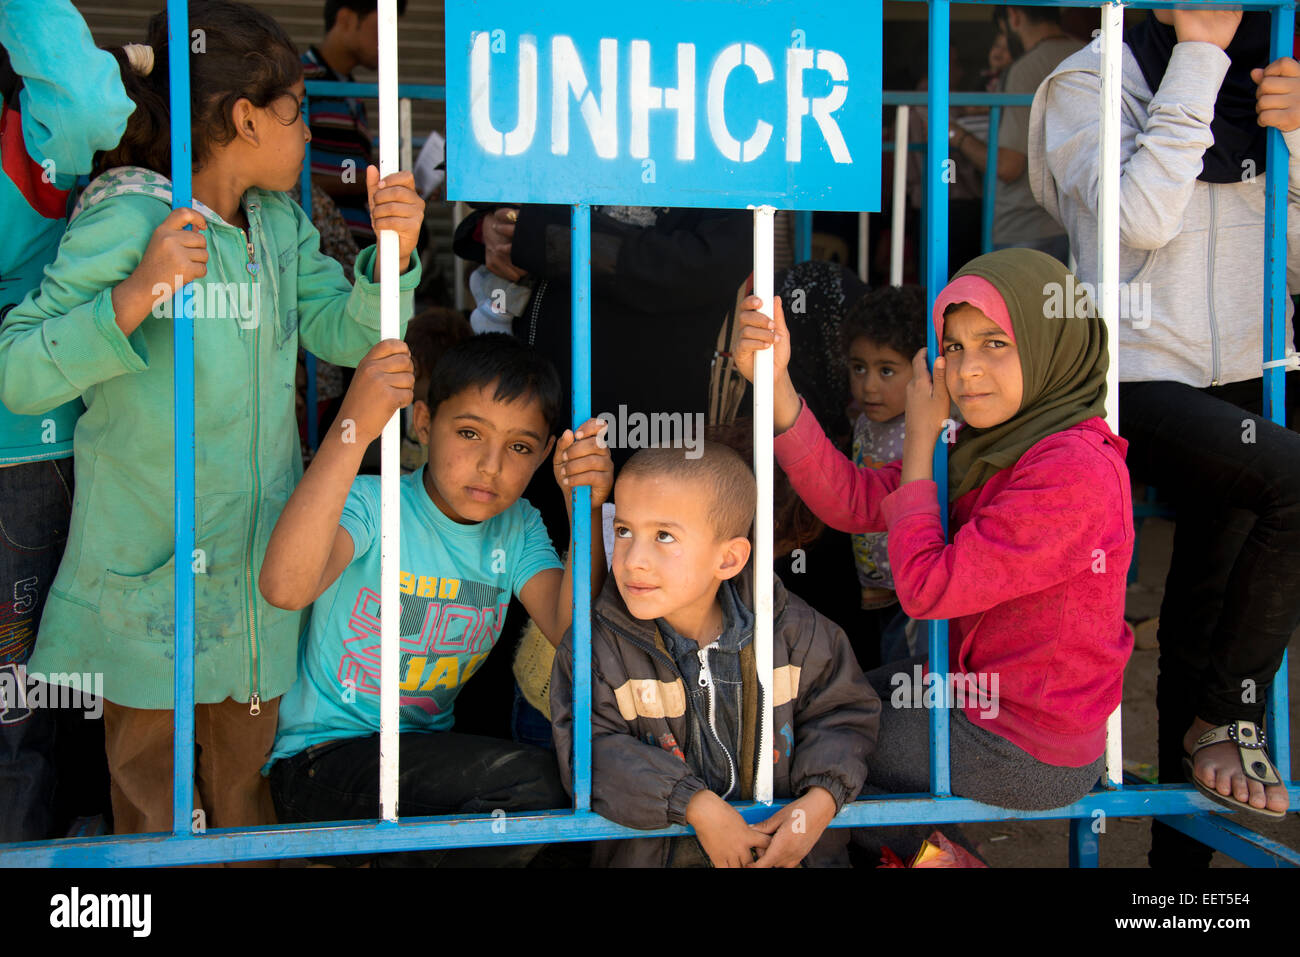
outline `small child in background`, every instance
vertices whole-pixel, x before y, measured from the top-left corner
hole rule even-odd
[[[858,301],[846,317],[842,330],[853,405],[860,411],[853,423],[852,463],[859,467],[877,468],[902,457],[907,386],[913,378],[912,357],[926,346],[926,301],[923,289],[915,285],[880,287]],[[906,632],[907,617],[899,607],[888,559],[887,532],[853,533],[853,548],[862,597],[862,608],[879,639],[882,664],[916,652]]]
[[[773,572],[752,567],[749,533],[755,515],[756,485],[751,468],[732,449],[706,440],[700,458],[687,458],[680,449],[650,448],[636,452],[616,481],[612,574],[592,606],[592,810],[627,827],[651,830],[684,823],[695,828],[695,837],[601,841],[594,850],[594,866],[705,867],[847,865],[847,833],[825,831],[835,814],[861,790],[876,740],[881,704],[859,667],[843,631],[774,580],[771,702],[775,740],[760,754],[758,722],[763,695],[757,681],[754,634],[754,576]],[[570,632],[556,653],[550,699],[555,741],[565,787],[572,790],[573,717],[573,646]],[[752,799],[759,761],[773,760],[773,794],[792,803],[752,826],[726,801]]]

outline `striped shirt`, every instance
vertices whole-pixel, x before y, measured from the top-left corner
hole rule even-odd
[[[366,166],[372,163],[372,148],[364,104],[357,98],[317,96],[309,98],[308,122],[311,133],[311,171],[334,200],[359,247],[364,248],[375,242],[365,195],[342,195],[331,189],[331,183],[341,182],[340,177],[345,175],[356,183],[364,183]],[[316,47],[312,47],[302,56],[305,80],[352,81],[351,76],[340,74],[328,65]]]

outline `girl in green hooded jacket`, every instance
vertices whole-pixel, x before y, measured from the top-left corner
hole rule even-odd
[[[309,133],[301,114],[303,73],[294,44],[272,18],[241,2],[194,0],[189,5],[194,208],[171,211],[167,16],[150,20],[147,44],[133,44],[115,54],[136,109],[119,146],[99,157],[95,178],[78,203],[59,252],[40,286],[6,316],[0,334],[0,400],[19,414],[40,414],[80,395],[87,407],[74,432],[76,492],[67,549],[47,602],[32,667],[55,683],[102,687],[115,833],[170,831],[175,589],[172,290],[193,283],[196,464],[195,551],[182,557],[195,576],[196,802],[210,827],[270,824],[273,814],[261,770],[275,735],[278,698],[293,682],[301,614],[272,608],[255,587],[270,531],[301,473],[293,397],[298,344],[332,363],[354,367],[380,335],[374,246],[358,255],[352,286],[336,262],[319,253],[319,235],[301,209],[283,194],[297,182]],[[409,317],[420,265],[412,255],[424,212],[409,172],[395,173],[382,182],[372,167],[366,175],[374,227],[397,232],[401,250],[402,327]]]

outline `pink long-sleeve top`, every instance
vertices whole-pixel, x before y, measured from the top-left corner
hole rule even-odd
[[[996,707],[967,695],[963,708],[969,719],[1048,764],[1081,768],[1104,752],[1107,717],[1121,701],[1123,670],[1133,647],[1133,633],[1123,619],[1126,579],[1134,542],[1130,482],[1124,459],[1128,445],[1097,416],[1038,441],[1018,461],[951,504],[951,542],[944,541],[935,481],[901,482],[901,461],[876,470],[855,466],[835,448],[805,404],[793,426],[775,438],[775,456],[802,500],[829,526],[852,533],[888,530],[888,551],[902,608],[913,618],[950,619],[950,673],[975,676],[990,691],[996,674]]]

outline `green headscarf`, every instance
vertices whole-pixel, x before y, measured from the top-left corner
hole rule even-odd
[[[1108,358],[1106,326],[1067,268],[1052,256],[1036,250],[1015,247],[974,258],[953,277],[953,282],[964,276],[980,277],[990,283],[1001,297],[1010,321],[1020,361],[1023,383],[1021,406],[1012,419],[983,430],[966,425],[960,430],[949,457],[949,502],[981,486],[999,471],[1014,464],[1032,446],[1045,437],[1094,417],[1104,417]],[[952,297],[952,282],[936,299],[933,317],[937,331],[942,327],[943,310],[955,302],[968,302],[964,297]]]

